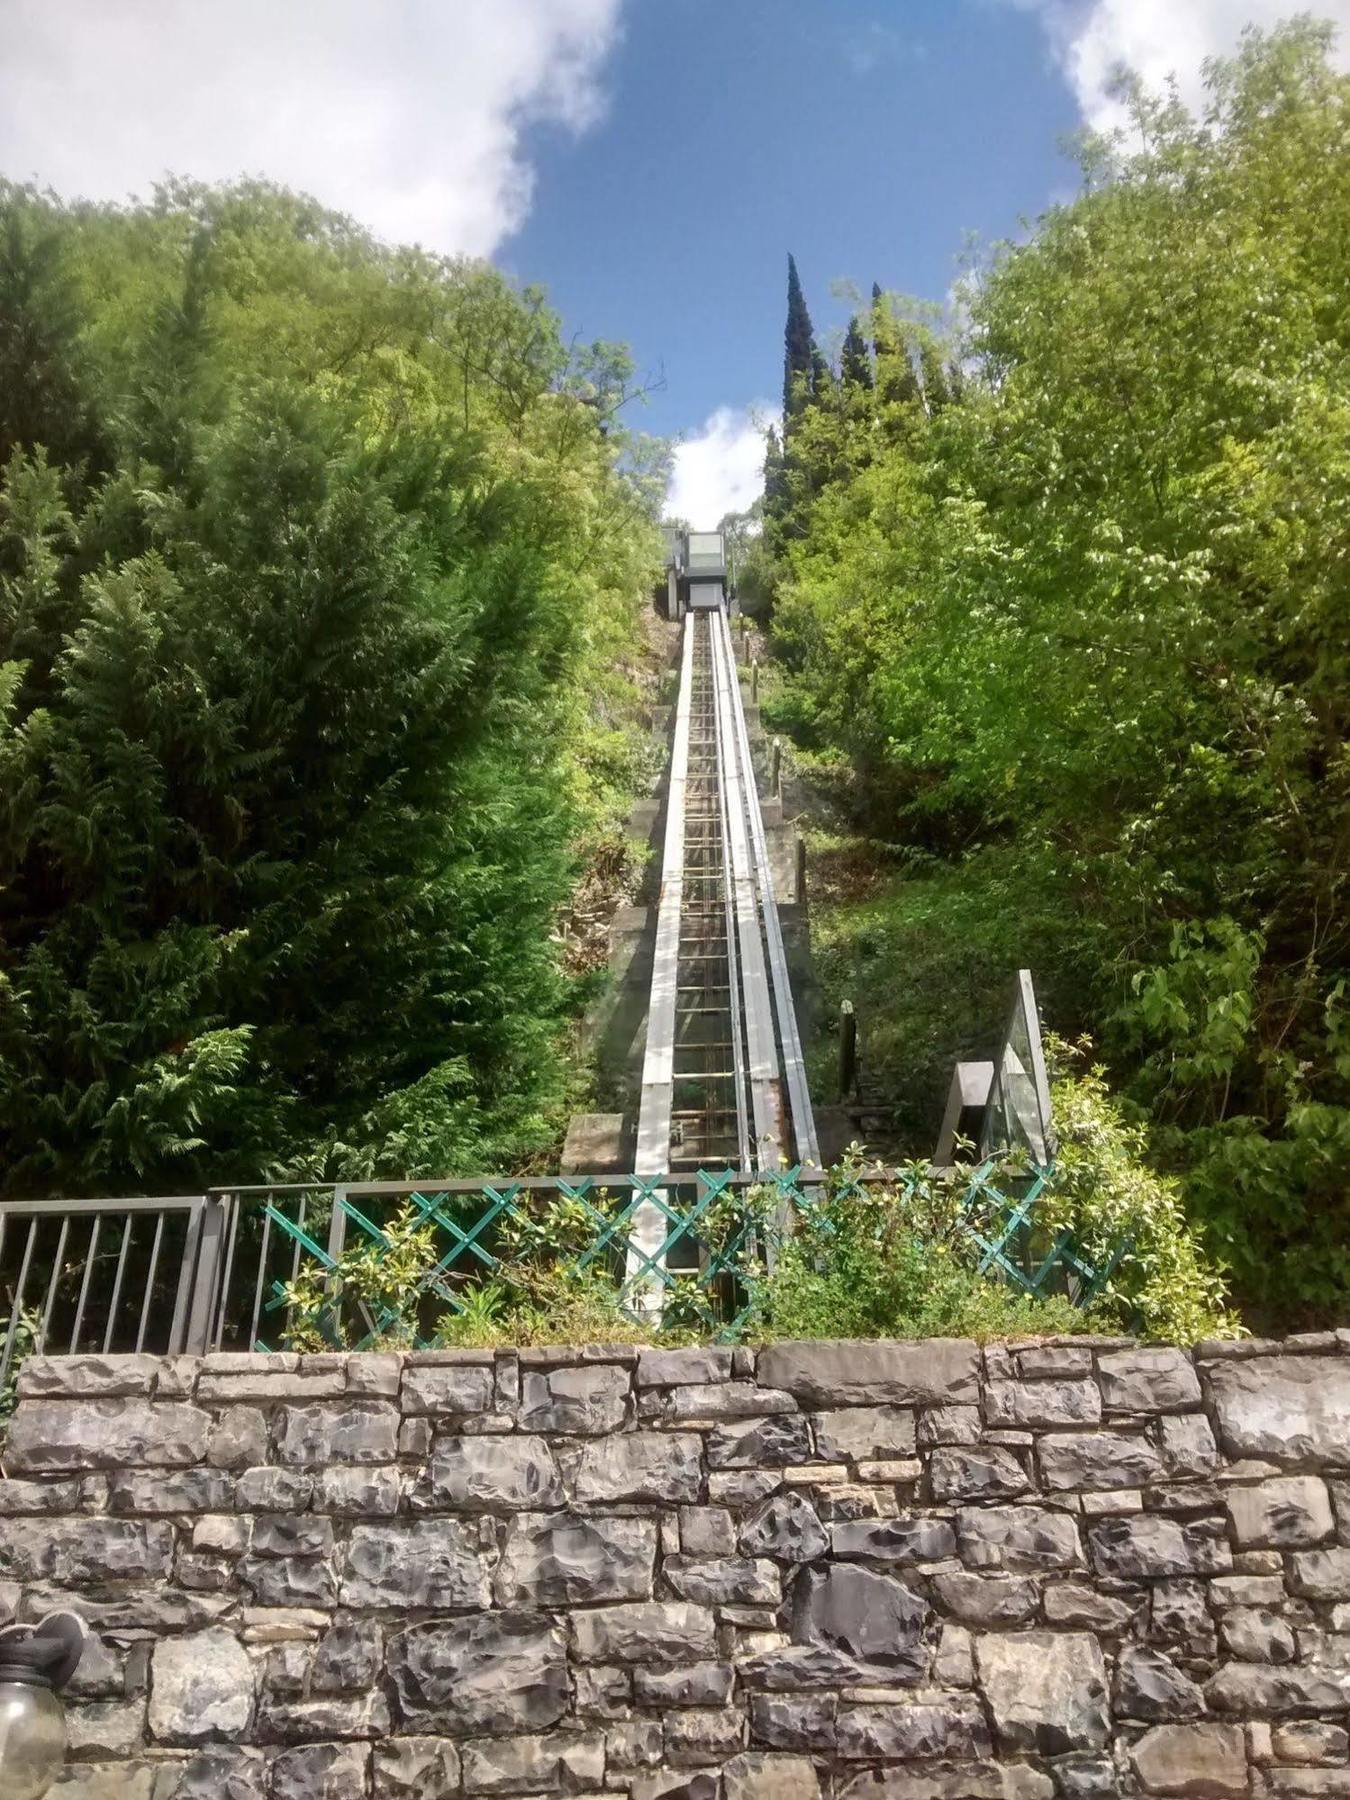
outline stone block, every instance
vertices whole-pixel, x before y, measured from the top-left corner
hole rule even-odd
[[[374,1800],[451,1800],[460,1793],[460,1764],[458,1747],[446,1739],[434,1737],[395,1738],[375,1746],[373,1756]]]
[[[707,1608],[684,1602],[624,1603],[577,1613],[570,1620],[577,1657],[584,1661],[677,1664],[714,1657],[716,1648],[713,1614]]]
[[[927,1669],[929,1657],[924,1631],[931,1613],[924,1598],[899,1580],[861,1567],[844,1564],[807,1569],[798,1577],[793,1589],[792,1637],[795,1643],[837,1651],[858,1661],[900,1670],[918,1680]]]
[[[125,1758],[137,1755],[142,1749],[147,1705],[142,1697],[134,1700],[98,1701],[69,1706],[66,1711],[67,1756],[74,1761],[83,1761],[87,1758]]]
[[[733,1554],[737,1547],[737,1530],[731,1512],[725,1507],[686,1505],[679,1509],[679,1532],[680,1548],[685,1554],[720,1556]],[[747,1548],[747,1553],[755,1554],[759,1552]]]
[[[1022,1382],[992,1381],[986,1388],[984,1401],[985,1421],[991,1427],[1067,1427],[1097,1423],[1102,1415],[1102,1398],[1096,1383],[1090,1379],[1039,1380]]]
[[[668,1388],[730,1381],[732,1373],[732,1351],[728,1348],[710,1346],[669,1349],[641,1349],[637,1366],[637,1381],[639,1388]]]
[[[575,1495],[579,1502],[649,1501],[686,1502],[697,1500],[701,1489],[700,1440],[695,1434],[635,1431],[586,1444],[582,1451],[575,1482]]]
[[[283,1699],[266,1696],[260,1706],[256,1731],[259,1737],[268,1742],[292,1742],[319,1739],[344,1740],[384,1738],[390,1734],[392,1723],[388,1702],[380,1689],[367,1689],[359,1693],[339,1696],[313,1695],[302,1698]]]
[[[473,1436],[447,1438],[438,1442],[423,1479],[413,1493],[414,1507],[441,1510],[542,1509],[560,1505],[564,1494],[557,1464],[544,1438],[521,1434],[505,1438]]]
[[[1267,1481],[1254,1486],[1226,1486],[1224,1493],[1234,1543],[1241,1547],[1261,1546],[1300,1548],[1318,1544],[1334,1535],[1335,1522],[1325,1481],[1313,1476],[1294,1476]]]
[[[817,1453],[826,1460],[864,1461],[912,1456],[916,1446],[915,1412],[909,1408],[888,1406],[843,1408],[813,1415],[812,1422]]]
[[[274,1762],[271,1775],[273,1800],[366,1800],[371,1754],[369,1745],[351,1743],[322,1743],[283,1751]]]
[[[1310,1599],[1326,1601],[1350,1601],[1350,1548],[1336,1547],[1295,1553],[1289,1560],[1289,1580],[1293,1592]]]
[[[1023,1577],[945,1572],[932,1577],[934,1593],[942,1608],[963,1624],[974,1626],[1021,1623],[1033,1617],[1041,1595],[1035,1580]]]
[[[452,1363],[448,1365],[410,1366],[404,1369],[401,1387],[401,1405],[404,1413],[413,1415],[470,1416],[489,1410],[493,1404],[495,1383],[492,1365]]]
[[[342,1405],[320,1404],[281,1407],[278,1412],[275,1435],[277,1457],[280,1463],[319,1468],[334,1462],[373,1464],[393,1462],[397,1454],[399,1411],[393,1404],[377,1400],[355,1400]]]
[[[148,1730],[161,1743],[192,1743],[214,1738],[243,1739],[252,1723],[256,1685],[253,1661],[231,1631],[223,1627],[157,1642],[152,1653]]]
[[[235,1492],[235,1506],[242,1511],[266,1511],[301,1510],[309,1506],[315,1478],[293,1469],[261,1466],[247,1469],[238,1476]]]
[[[934,1498],[939,1501],[1000,1498],[1019,1494],[1029,1489],[1030,1483],[1026,1470],[1013,1452],[1005,1448],[983,1446],[970,1448],[942,1447],[933,1451],[929,1465],[929,1478]]]
[[[1350,1463],[1350,1357],[1273,1356],[1216,1363],[1207,1371],[1224,1448],[1231,1457],[1267,1458],[1278,1463],[1319,1461],[1344,1466]]]
[[[729,1663],[705,1661],[668,1669],[636,1669],[633,1678],[633,1692],[639,1704],[659,1708],[724,1706],[731,1700],[734,1671]]]
[[[867,1519],[837,1523],[831,1527],[830,1540],[833,1554],[836,1558],[898,1564],[935,1562],[955,1555],[957,1547],[956,1533],[952,1521],[946,1518],[921,1515],[897,1519]]]
[[[35,1398],[102,1398],[136,1396],[148,1397],[153,1392],[160,1370],[160,1358],[149,1354],[102,1355],[51,1355],[35,1354],[26,1358],[19,1368],[16,1389],[19,1401]]]
[[[466,1795],[535,1795],[564,1788],[575,1794],[583,1784],[598,1784],[604,1779],[604,1736],[594,1733],[557,1732],[493,1740],[476,1739],[466,1743],[461,1751],[462,1780]]]
[[[342,1604],[351,1607],[383,1607],[414,1606],[433,1610],[488,1606],[490,1599],[487,1571],[480,1555],[477,1529],[466,1520],[420,1520],[410,1525],[360,1525],[351,1530],[339,1592]]]
[[[1237,1607],[1224,1612],[1219,1621],[1219,1635],[1225,1651],[1241,1660],[1279,1664],[1294,1662],[1298,1653],[1297,1641],[1292,1626],[1278,1614],[1268,1609]]]
[[[1147,1437],[1135,1434],[1100,1430],[1092,1432],[1049,1432],[1039,1440],[1037,1452],[1044,1484],[1052,1490],[1099,1490],[1142,1487],[1162,1478],[1161,1456]]]
[[[782,1597],[780,1572],[776,1564],[769,1560],[744,1557],[716,1558],[687,1557],[681,1555],[665,1557],[662,1564],[662,1578],[678,1596],[704,1606],[740,1605],[777,1607]]]
[[[672,1710],[665,1715],[663,1731],[663,1752],[667,1764],[681,1766],[692,1764],[720,1764],[743,1748],[745,1739],[744,1717],[740,1709],[692,1708]]]
[[[918,1415],[917,1444],[924,1449],[939,1445],[973,1445],[979,1441],[983,1429],[979,1406],[970,1405],[958,1406],[940,1406],[928,1409]]]
[[[911,1762],[947,1758],[965,1761],[990,1755],[992,1747],[988,1725],[978,1701],[971,1694],[952,1694],[939,1697],[906,1699],[902,1704],[840,1705],[836,1718],[836,1747],[840,1758],[880,1758],[907,1767]]]
[[[751,1743],[780,1749],[833,1751],[838,1700],[833,1692],[816,1694],[753,1693],[750,1697]]]
[[[1207,1417],[1202,1412],[1164,1417],[1158,1420],[1154,1429],[1164,1473],[1170,1477],[1204,1476],[1212,1474],[1218,1467],[1219,1455],[1212,1428]]]
[[[969,1568],[983,1570],[1004,1570],[1016,1573],[1081,1567],[1084,1562],[1073,1515],[1034,1505],[964,1507],[957,1514],[957,1530],[962,1558]]]
[[[1087,1533],[1093,1565],[1100,1575],[1123,1580],[1140,1580],[1182,1575],[1217,1575],[1231,1568],[1232,1552],[1226,1540],[1166,1516],[1140,1515],[1105,1519],[1090,1526]]]
[[[524,1430],[575,1435],[600,1435],[617,1430],[624,1423],[630,1406],[630,1377],[626,1368],[601,1363],[592,1367],[566,1367],[544,1371],[528,1371],[523,1377],[519,1423]]]
[[[269,1438],[267,1418],[257,1405],[234,1405],[224,1409],[211,1429],[206,1458],[213,1467],[221,1469],[239,1469],[256,1465],[266,1458]]]
[[[657,1548],[658,1526],[654,1519],[555,1513],[521,1513],[513,1519],[494,1582],[494,1594],[499,1607],[554,1608],[605,1601],[650,1599]]]
[[[312,1503],[315,1510],[339,1515],[368,1518],[393,1515],[400,1509],[402,1484],[398,1466],[360,1465],[338,1465],[318,1471],[314,1478]]]
[[[723,1800],[820,1800],[821,1789],[814,1765],[809,1758],[769,1752],[748,1752],[735,1757],[723,1767]]]
[[[1212,1711],[1248,1717],[1255,1713],[1282,1716],[1343,1710],[1345,1705],[1344,1683],[1329,1672],[1312,1665],[1271,1666],[1257,1663],[1233,1662],[1223,1665],[1204,1687],[1205,1697]]]
[[[747,1555],[772,1557],[792,1564],[812,1562],[827,1553],[829,1541],[815,1508],[805,1496],[796,1492],[785,1492],[767,1499],[744,1523],[739,1534],[740,1549]]]
[[[1173,1347],[1140,1347],[1101,1355],[1098,1360],[1098,1377],[1105,1406],[1111,1411],[1146,1413],[1179,1411],[1200,1405],[1202,1396],[1196,1371],[1186,1353]]]
[[[1224,1796],[1246,1796],[1249,1790],[1244,1736],[1241,1727],[1210,1723],[1158,1725],[1143,1735],[1132,1748],[1131,1761],[1136,1775],[1146,1791],[1197,1800],[1223,1800]]]
[[[43,1519],[0,1519],[0,1572],[22,1582],[51,1581],[65,1588],[80,1583],[161,1578],[169,1574],[175,1542],[173,1527],[168,1522],[75,1517]]]
[[[707,1462],[710,1469],[748,1468],[760,1473],[767,1469],[808,1462],[813,1454],[807,1419],[801,1415],[777,1415],[759,1419],[725,1422],[708,1433],[706,1441]]]
[[[788,1390],[804,1405],[821,1408],[876,1404],[913,1405],[952,1404],[979,1400],[979,1350],[972,1341],[952,1339],[916,1343],[868,1340],[820,1342],[783,1342],[759,1351],[756,1376],[763,1385]]]
[[[383,1645],[380,1627],[372,1620],[342,1617],[336,1620],[319,1641],[312,1660],[310,1682],[315,1694],[350,1693],[373,1690],[383,1668]]]
[[[1110,1726],[1106,1669],[1097,1639],[1087,1634],[1028,1631],[1014,1634],[983,1635],[976,1640],[978,1683],[990,1708],[999,1745],[1005,1752],[1057,1756],[1075,1751],[1100,1749],[1107,1741]]]
[[[1153,1722],[1192,1719],[1205,1711],[1205,1702],[1199,1686],[1169,1658],[1160,1652],[1129,1644],[1122,1650],[1117,1667],[1113,1704],[1118,1717]]]
[[[540,1730],[556,1724],[567,1711],[570,1697],[565,1646],[561,1628],[539,1615],[487,1615],[414,1625],[391,1635],[386,1648],[386,1667],[395,1688],[401,1719],[415,1731],[443,1732],[455,1736]]]
[[[176,1402],[158,1404],[140,1399],[30,1400],[19,1404],[10,1423],[5,1452],[6,1467],[14,1474],[123,1469],[136,1466],[166,1468],[189,1466],[204,1461],[212,1420],[210,1414],[194,1406]]]

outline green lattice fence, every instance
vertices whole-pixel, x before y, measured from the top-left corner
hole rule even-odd
[[[774,1256],[776,1244],[801,1212],[818,1204],[821,1186],[796,1169],[754,1178],[724,1169],[681,1178],[618,1176],[253,1189],[222,1194],[222,1274],[214,1343],[265,1350],[279,1348],[287,1334],[287,1285],[303,1267],[332,1272],[344,1250],[359,1242],[388,1247],[390,1222],[405,1204],[435,1240],[435,1263],[420,1277],[419,1343],[431,1343],[437,1320],[470,1306],[485,1284],[508,1277],[521,1241],[546,1237],[550,1212],[566,1207],[571,1241],[570,1266],[613,1284],[621,1307],[636,1321],[665,1306],[701,1314],[721,1342],[735,1341],[752,1313],[746,1273]],[[1124,1246],[1102,1265],[1088,1259],[1067,1232],[1048,1232],[1039,1220],[1037,1205],[1051,1171],[1035,1170],[1012,1181],[987,1162],[970,1171],[962,1197],[961,1224],[977,1252],[980,1271],[1029,1294],[1063,1293],[1085,1305],[1102,1290]],[[891,1170],[829,1177],[838,1186],[898,1187],[921,1177]],[[359,1322],[345,1317],[346,1337],[370,1342],[391,1323],[394,1314],[366,1308]],[[641,1255],[633,1247],[640,1212],[658,1230],[637,1234],[651,1247]]]

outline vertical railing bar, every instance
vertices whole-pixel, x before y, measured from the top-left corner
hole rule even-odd
[[[190,1211],[180,1267],[168,1347],[170,1355],[182,1353],[186,1347],[186,1335],[189,1324],[189,1308],[194,1294],[200,1259],[208,1196],[200,1196],[194,1202]]]
[[[99,1235],[103,1217],[102,1213],[94,1213],[90,1233],[89,1248],[76,1311],[75,1319],[69,1346],[69,1354],[76,1354],[94,1266],[96,1258]]]
[[[265,1212],[263,1233],[261,1242],[248,1344],[246,1348],[252,1352],[257,1342],[257,1336],[266,1271],[266,1261],[270,1238],[271,1219],[269,1214]]]
[[[223,1203],[214,1193],[202,1198],[200,1221],[183,1315],[182,1330],[175,1330],[175,1346],[192,1354],[205,1354],[210,1351],[220,1289],[223,1241],[230,1211],[228,1195]]]
[[[7,1381],[13,1353],[14,1343],[22,1313],[23,1298],[35,1242],[38,1220],[35,1214],[30,1220],[24,1255],[22,1259],[3,1355],[0,1359],[0,1390]],[[35,1347],[41,1349],[41,1343]]]
[[[121,1245],[103,1344],[103,1353],[107,1356],[111,1347],[132,1230],[133,1214],[129,1211],[125,1216]]]
[[[162,1211],[156,1215],[156,1223],[149,1269],[147,1274],[135,1351],[139,1354],[143,1349],[154,1283],[160,1252],[165,1218],[166,1214]]]
[[[230,1284],[232,1279],[233,1265],[241,1203],[238,1195],[232,1192],[226,1196],[226,1211],[225,1231],[227,1238],[226,1258],[214,1323],[208,1349],[220,1350],[223,1336]]]
[[[303,1232],[305,1227],[307,1195],[303,1193],[299,1196],[296,1222],[297,1232]],[[301,1247],[298,1235],[293,1245],[292,1272],[291,1279],[294,1283],[298,1278]]]
[[[301,1249],[300,1234],[304,1232],[307,1206],[307,1194],[302,1192],[299,1196],[296,1223],[297,1236],[294,1241],[293,1247],[291,1280],[293,1284],[298,1280]],[[285,1317],[285,1327],[288,1334],[291,1324],[291,1313],[288,1307]]]
[[[42,1341],[45,1346],[47,1340],[57,1292],[59,1287],[66,1244],[68,1240],[70,1218],[68,1214],[62,1220],[58,1240],[57,1249],[43,1313],[42,1328]]]

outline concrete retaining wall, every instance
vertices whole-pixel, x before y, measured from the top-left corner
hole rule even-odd
[[[984,1349],[967,1342],[785,1344],[763,1350],[581,1351],[384,1356],[30,1359],[0,1484],[0,1603],[24,1617],[72,1603],[96,1632],[71,1705],[72,1758],[60,1800],[437,1800],[460,1795],[622,1795],[638,1800],[1044,1800],[1054,1796],[1350,1795],[1350,1333],[1182,1352],[1094,1340]]]

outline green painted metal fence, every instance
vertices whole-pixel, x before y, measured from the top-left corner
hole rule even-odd
[[[304,1185],[233,1189],[173,1199],[0,1203],[0,1366],[24,1338],[61,1350],[277,1350],[293,1339],[295,1283],[327,1295],[345,1252],[370,1245],[377,1261],[392,1252],[394,1224],[405,1211],[435,1247],[416,1267],[416,1341],[430,1344],[445,1317],[482,1304],[485,1290],[504,1283],[544,1246],[567,1267],[607,1285],[630,1318],[684,1318],[720,1341],[733,1342],[752,1324],[754,1277],[771,1263],[784,1236],[821,1204],[822,1193],[883,1188],[904,1206],[929,1173],[916,1169],[804,1175],[799,1168],[757,1177],[726,1170],[667,1177],[614,1176]],[[1084,1305],[1102,1291],[1126,1245],[1095,1261],[1065,1232],[1047,1229],[1042,1198],[1051,1170],[1038,1168],[1012,1179],[992,1162],[962,1176],[958,1224],[982,1273],[1029,1294],[1061,1293]],[[342,1295],[321,1321],[335,1342],[372,1342],[394,1321],[391,1307]],[[665,1228],[656,1247],[629,1263],[635,1213],[650,1204]]]

